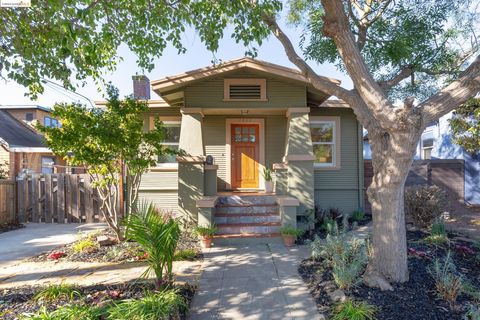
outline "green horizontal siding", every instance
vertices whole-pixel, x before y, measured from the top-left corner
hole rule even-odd
[[[340,209],[346,213],[350,213],[354,210],[362,206],[360,202],[359,179],[359,169],[358,134],[359,134],[357,121],[355,116],[351,109],[341,108],[313,108],[310,114],[312,116],[340,116],[341,138],[341,162],[339,170],[315,170],[314,178],[315,194],[315,203],[322,208],[326,209],[330,207],[335,207]]]
[[[175,191],[142,191],[142,189],[139,193],[139,201],[145,201],[153,203],[158,208],[166,212],[178,213],[178,193]]]
[[[265,75],[240,71],[217,77],[216,77],[185,87],[185,105],[189,107],[220,108],[249,108],[253,107],[266,108],[277,108],[302,107],[306,107],[306,87],[295,82],[291,82]],[[236,101],[223,101],[224,97],[224,78],[261,78],[267,80],[267,97],[268,101],[261,102],[250,101],[246,102]]]
[[[143,175],[142,178],[139,189],[144,191],[159,190],[178,190],[178,171],[150,171]]]
[[[265,154],[266,166],[271,169],[274,163],[281,163],[285,152],[285,142],[286,136],[287,118],[284,116],[270,116],[265,118]]]

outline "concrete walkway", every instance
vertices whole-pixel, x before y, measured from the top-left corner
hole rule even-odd
[[[58,246],[70,243],[76,240],[79,232],[88,232],[107,227],[102,223],[80,224],[57,224],[35,223],[27,223],[24,228],[6,232],[0,234],[0,268],[16,263],[24,259],[41,253],[45,251],[50,250]]]
[[[198,291],[193,300],[190,313],[190,319],[285,319],[326,319],[323,315],[318,314],[316,306],[306,286],[300,277],[297,270],[299,263],[310,255],[308,247],[300,246],[288,249],[281,244],[257,244],[248,246],[233,246],[212,248],[203,253],[205,257],[203,271],[199,283]]]

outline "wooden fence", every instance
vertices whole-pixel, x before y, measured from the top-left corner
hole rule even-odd
[[[440,159],[433,159],[431,160],[415,160],[412,165],[405,184],[406,186],[417,185],[436,185],[443,189],[447,193],[447,197],[450,203],[456,203],[463,204],[465,197],[465,189],[464,160],[450,159],[446,160]],[[364,160],[364,168],[365,188],[368,188],[372,180],[373,174],[373,170],[371,160]],[[365,210],[369,213],[371,210],[366,193],[365,195]]]
[[[74,222],[76,223],[83,222],[89,223],[102,221],[102,216],[100,209],[100,200],[95,189],[92,186],[89,176],[85,174],[29,174],[17,178],[17,204],[18,222],[25,222],[66,223]]]
[[[11,180],[0,180],[0,225],[15,222],[16,218],[15,211],[15,182]]]

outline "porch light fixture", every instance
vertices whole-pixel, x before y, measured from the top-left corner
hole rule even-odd
[[[241,114],[244,115],[248,115],[249,110],[241,110]]]

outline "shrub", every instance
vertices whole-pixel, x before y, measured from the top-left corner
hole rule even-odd
[[[217,231],[217,227],[216,226],[212,224],[211,226],[197,226],[194,230],[194,232],[198,235],[202,237],[212,237],[215,233]]]
[[[354,211],[353,212],[351,215],[351,219],[354,221],[360,221],[364,220],[365,216],[365,214],[363,210],[362,209],[358,209]]]
[[[293,227],[289,225],[285,226],[280,229],[280,233],[283,235],[296,236],[294,237],[301,236],[303,233],[303,231],[299,229]]]
[[[329,234],[323,243],[317,236],[314,240],[311,246],[313,259],[318,260],[322,258],[326,260],[332,269],[332,275],[337,286],[341,289],[349,289],[361,281],[360,275],[362,274],[368,261],[367,246],[363,240],[354,239],[349,241],[343,234],[335,236]]]
[[[181,232],[178,222],[168,215],[161,215],[151,203],[150,205],[141,206],[138,214],[131,214],[127,222],[127,237],[132,240],[136,241],[146,253],[146,260],[149,265],[143,276],[147,276],[153,271],[156,277],[155,283],[158,290],[163,285],[164,281],[171,282],[172,278],[172,273],[173,261],[179,237]]]
[[[376,308],[364,302],[358,302],[348,299],[336,305],[333,310],[332,315],[332,320],[371,320],[375,319]]]
[[[196,259],[199,254],[200,253],[196,250],[192,249],[183,249],[185,250],[180,250],[175,253],[174,260],[177,261],[192,261]]]
[[[436,186],[432,186],[419,185],[405,188],[404,200],[405,206],[405,212],[413,221],[417,226],[424,227],[429,227],[435,218],[439,218],[446,206],[446,195],[443,190]]]
[[[44,306],[38,311],[34,314],[26,315],[21,319],[40,320],[75,320],[79,319],[86,320],[96,320],[101,319],[105,313],[105,309],[101,308],[84,305],[68,305],[57,308],[55,311],[48,311]]]
[[[448,252],[444,258],[440,259],[435,259],[432,266],[428,270],[435,282],[435,286],[437,293],[439,297],[445,300],[452,306],[454,305],[456,301],[458,296],[462,290],[464,285],[463,278],[461,274],[457,272],[456,267],[451,257],[451,252]]]
[[[430,235],[425,238],[424,241],[425,242],[429,244],[437,245],[441,245],[445,244],[449,242],[445,226],[443,219],[439,218],[436,218],[433,222],[430,229]]]
[[[116,304],[109,309],[107,319],[118,320],[146,320],[169,319],[179,319],[182,311],[186,310],[187,305],[183,297],[178,294],[176,290],[167,290],[157,293],[149,293],[141,299],[135,300],[127,300]]]
[[[465,320],[480,320],[480,305],[470,304],[469,304],[466,312],[463,318]]]
[[[67,284],[61,283],[63,284],[53,284],[46,287],[40,290],[33,298],[35,301],[48,302],[52,302],[60,300],[72,300],[76,297],[80,297],[81,295],[77,288],[71,284]]]
[[[72,247],[73,252],[75,253],[92,252],[97,250],[98,248],[98,244],[91,238],[93,237],[88,236],[87,238],[81,239],[74,243]]]
[[[333,235],[337,235],[339,232],[338,224],[337,221],[332,218],[328,217],[324,220],[324,221],[322,225],[321,224],[321,229],[326,231],[327,234]]]

